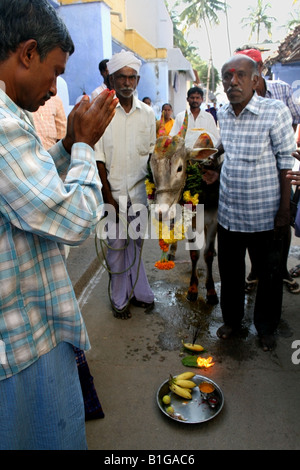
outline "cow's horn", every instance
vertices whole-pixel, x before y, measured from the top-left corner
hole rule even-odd
[[[186,109],[184,120],[181,128],[178,134],[178,135],[184,139],[186,135],[188,127],[188,113]]]

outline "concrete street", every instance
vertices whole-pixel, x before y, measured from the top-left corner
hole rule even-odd
[[[90,237],[81,247],[71,249],[68,259],[68,268],[87,327],[92,347],[87,354],[88,362],[105,415],[104,419],[86,422],[88,445],[90,450],[118,451],[155,451],[248,450],[292,450],[300,448],[300,431],[299,427],[300,401],[300,294],[296,295],[284,290],[283,315],[277,338],[277,349],[271,352],[264,352],[260,349],[252,322],[252,311],[255,294],[248,294],[246,302],[246,316],[241,336],[225,341],[216,338],[216,330],[223,323],[219,306],[206,306],[204,285],[205,271],[203,257],[199,263],[200,293],[198,301],[193,305],[185,299],[190,274],[189,255],[184,246],[184,242],[180,242],[175,268],[171,271],[157,271],[153,264],[161,257],[157,240],[145,240],[143,258],[155,296],[155,307],[151,314],[132,306],[132,319],[120,320],[113,317],[107,291],[108,275],[96,255],[94,237]],[[156,399],[156,394],[161,384],[167,380],[170,374],[175,375],[190,370],[215,381],[224,394],[224,406],[220,413],[211,420],[197,424],[188,424],[170,419],[159,408]],[[202,357],[212,356],[216,364],[208,370],[184,367],[180,361],[187,355],[182,349],[181,340],[191,342],[196,328],[200,328],[197,341],[207,350]],[[289,269],[300,262],[300,239],[293,238],[289,261]],[[216,287],[220,290],[217,262],[215,258],[214,267]]]

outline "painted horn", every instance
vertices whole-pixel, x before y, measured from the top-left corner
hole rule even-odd
[[[184,139],[186,135],[188,127],[188,113],[186,109],[184,120],[180,130],[178,134],[178,135]]]

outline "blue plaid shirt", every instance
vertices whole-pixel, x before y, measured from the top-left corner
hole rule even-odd
[[[102,204],[101,185],[94,159],[94,152],[87,144],[79,143],[73,144],[71,157],[65,150],[61,142],[57,143],[49,152],[45,151],[27,116],[4,92],[0,90],[0,269],[0,380],[9,377],[27,367],[62,341],[68,342],[81,349],[88,349],[90,345],[86,330],[65,265],[63,244],[76,245],[84,241],[89,235],[101,216]]]
[[[295,139],[292,124],[291,114],[288,109],[281,101],[262,98],[255,93],[253,97],[240,115],[236,116],[230,103],[223,106],[218,113],[220,127],[221,139],[225,153],[220,178],[220,189],[218,219],[219,223],[225,228],[233,231],[244,232],[257,232],[270,230],[274,229],[274,219],[280,203],[280,170],[293,168],[294,158],[290,155],[295,149]]]
[[[267,88],[265,98],[268,98],[280,100],[286,104],[290,111],[292,116],[292,124],[297,125],[300,121],[300,106],[294,102],[292,95],[293,91],[290,85],[280,80],[265,80],[266,88]]]

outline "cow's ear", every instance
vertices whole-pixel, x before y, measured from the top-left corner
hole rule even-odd
[[[190,160],[194,160],[198,161],[200,160],[204,160],[210,157],[218,152],[219,151],[215,148],[197,148],[195,149],[188,149],[187,152],[187,159]]]

